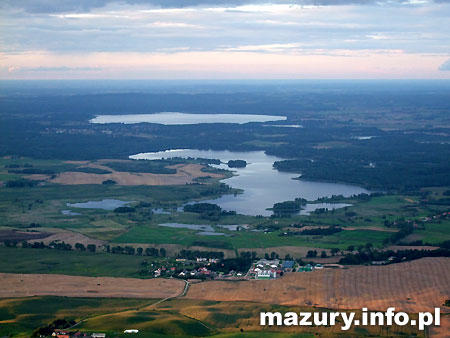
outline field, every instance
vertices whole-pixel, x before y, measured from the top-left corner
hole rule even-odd
[[[103,181],[108,180],[113,180],[119,185],[135,186],[144,185],[181,185],[193,182],[194,179],[202,177],[222,178],[222,175],[211,173],[207,173],[200,170],[205,167],[198,164],[184,164],[167,167],[176,169],[176,174],[170,174],[137,173],[123,172],[117,172],[105,166],[101,166],[106,169],[110,169],[113,172],[109,174],[97,174],[78,172],[66,172],[62,173],[53,179],[49,179],[48,182],[72,185],[83,184],[102,184]]]
[[[55,295],[67,297],[116,297],[139,298],[163,298],[176,296],[182,293],[185,285],[183,281],[175,279],[154,279],[148,280],[124,278],[98,277],[97,278],[76,276],[40,274],[8,274],[0,273],[0,283],[3,287],[0,291],[0,297],[23,297],[41,295]]]
[[[326,308],[353,309],[365,307],[376,310],[382,310],[394,304],[398,309],[409,312],[429,311],[442,305],[445,300],[450,298],[448,287],[450,279],[450,258],[424,258],[419,260],[384,266],[355,266],[344,269],[329,269],[319,270],[309,273],[291,273],[280,279],[268,281],[243,281],[239,282],[211,281],[191,285],[186,297],[192,299],[219,301],[246,301],[295,306],[322,307]],[[147,280],[99,277],[95,278],[44,274],[31,275],[25,274],[1,274],[2,296],[6,297],[30,295],[86,296],[86,292],[92,296],[100,297],[108,294],[125,297],[163,298],[178,292],[184,285],[183,281],[160,279]]]
[[[232,282],[214,281],[191,285],[187,298],[219,301],[251,301],[294,306],[311,306],[328,308],[355,309],[366,307],[370,309],[383,310],[390,306],[409,312],[430,311],[442,305],[445,300],[450,298],[448,287],[450,283],[450,258],[426,258],[414,261],[385,266],[357,266],[346,269],[331,269],[317,270],[312,273],[295,273],[289,274],[283,278],[272,281],[254,281]]]
[[[289,307],[250,302],[217,302],[194,300],[172,299],[156,305],[157,300],[122,299],[50,297],[40,297],[0,299],[1,322],[0,335],[17,334],[17,337],[25,337],[36,328],[49,323],[58,318],[73,319],[80,323],[74,329],[84,332],[104,332],[113,337],[125,337],[122,333],[125,328],[135,328],[141,331],[134,337],[145,338],[179,337],[244,338],[301,338],[324,337],[359,337],[363,334],[380,337],[400,337],[408,336],[425,337],[413,327],[361,327],[342,333],[339,326],[331,327],[260,327],[259,322],[259,313],[263,311],[307,311],[314,312],[327,310],[308,307]],[[26,308],[26,315],[23,314]]]
[[[389,232],[385,232],[369,230],[356,230],[346,231],[330,236],[309,236],[287,237],[278,237],[279,232],[274,233],[252,232],[253,231],[228,232],[232,237],[214,236],[198,236],[195,231],[186,229],[172,228],[165,228],[161,232],[161,227],[155,226],[136,226],[114,240],[117,243],[159,243],[157,244],[169,243],[184,244],[188,246],[193,245],[201,241],[203,246],[214,248],[236,249],[247,248],[250,250],[257,248],[267,248],[272,247],[275,243],[279,246],[290,246],[309,247],[314,246],[318,248],[330,249],[336,247],[342,249],[346,248],[352,244],[357,245],[364,244],[370,241],[377,246],[381,246],[383,239],[389,236]]]
[[[2,258],[0,261],[0,271],[10,273],[35,273],[58,274],[87,276],[134,277],[143,277],[139,274],[140,264],[145,258],[139,256],[123,255],[117,255],[102,253],[95,253],[40,249],[32,249],[10,248],[0,247],[0,254]]]

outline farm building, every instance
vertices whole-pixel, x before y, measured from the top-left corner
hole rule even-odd
[[[289,260],[285,261],[282,265],[282,267],[281,267],[284,272],[292,272],[294,267],[294,264],[295,262],[291,260]]]
[[[262,270],[257,272],[256,279],[267,279],[276,278],[276,273],[275,271],[267,270]]]
[[[261,259],[255,264],[264,266],[268,265],[269,266],[274,265],[278,266],[280,264],[280,260],[278,259],[269,260],[263,259]]]

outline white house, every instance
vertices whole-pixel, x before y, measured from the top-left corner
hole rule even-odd
[[[136,329],[127,329],[123,331],[125,332],[123,333],[137,333],[140,331]]]

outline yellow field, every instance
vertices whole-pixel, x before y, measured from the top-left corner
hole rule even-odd
[[[106,166],[92,163],[86,166],[90,167],[107,170],[111,172],[110,174],[97,174],[81,172],[63,172],[52,178],[48,175],[35,174],[24,176],[28,179],[39,180],[44,180],[49,182],[69,185],[88,184],[101,184],[106,180],[113,180],[119,185],[133,186],[142,185],[182,185],[188,183],[192,183],[195,178],[206,177],[223,178],[223,175],[204,172],[201,170],[205,166],[198,164],[179,164],[167,167],[176,169],[176,174],[133,173],[116,171]]]
[[[282,278],[276,280],[231,282],[221,281],[213,281],[192,285],[187,295],[189,299],[196,299],[220,301],[247,301],[294,306],[311,306],[338,309],[360,309],[364,307],[374,310],[384,310],[389,307],[393,306],[400,310],[413,313],[420,311],[433,311],[435,307],[441,306],[446,299],[450,299],[450,258],[425,258],[418,260],[385,266],[357,266],[346,269],[330,269],[318,270],[308,273],[291,273]]]
[[[175,279],[151,279],[147,280],[128,278],[96,277],[89,277],[73,276],[50,274],[16,274],[0,273],[0,298],[7,297],[19,297],[48,295],[72,297],[115,297],[138,298],[163,298],[176,296],[182,293],[185,285],[183,281]]]

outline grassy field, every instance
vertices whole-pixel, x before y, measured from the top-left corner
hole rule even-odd
[[[42,249],[28,249],[0,247],[0,271],[10,273],[44,273],[89,276],[133,277],[139,277],[140,263],[145,259],[141,256],[134,256],[118,254],[96,253]]]
[[[108,336],[125,337],[123,330],[129,328],[139,329],[140,333],[133,336],[143,338],[152,337],[196,337],[229,338],[239,337],[250,338],[295,338],[326,337],[362,337],[366,336],[391,337],[411,336],[415,334],[419,337],[424,336],[413,327],[395,327],[390,328],[372,327],[361,327],[342,333],[339,325],[332,327],[260,327],[259,322],[259,311],[278,311],[282,312],[293,311],[328,311],[324,309],[293,307],[243,302],[217,302],[194,300],[170,300],[155,306],[151,306],[157,300],[107,299],[44,297],[0,299],[0,320],[4,321],[0,329],[0,334],[19,338],[28,337],[35,328],[46,325],[59,318],[71,319],[82,322],[75,328],[83,332],[106,332]]]
[[[383,239],[389,236],[389,232],[366,230],[363,229],[359,230],[345,231],[329,236],[306,236],[280,237],[278,231],[270,233],[247,231],[226,231],[221,228],[217,228],[217,231],[226,233],[230,236],[200,236],[195,233],[199,231],[186,229],[162,227],[155,225],[134,226],[131,229],[114,240],[117,243],[171,243],[189,245],[198,245],[200,241],[202,246],[214,247],[230,249],[247,248],[264,248],[278,246],[302,246],[315,247],[329,249],[334,247],[344,249],[351,245],[363,245],[368,242],[372,242],[376,246],[381,246]]]

